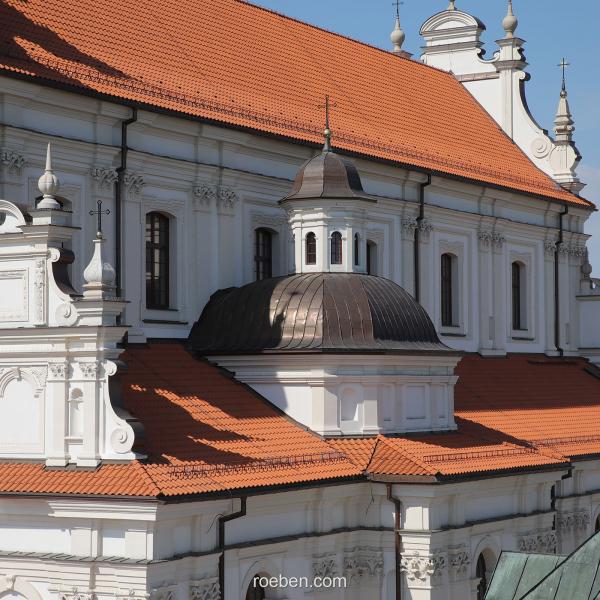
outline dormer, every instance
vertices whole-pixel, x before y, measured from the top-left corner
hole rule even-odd
[[[328,142],[322,152],[305,163],[298,172],[290,195],[279,202],[287,211],[294,242],[295,270],[299,273],[330,272],[367,273],[367,243],[366,230],[368,222],[367,211],[377,200],[364,192],[359,174],[354,164],[349,160],[332,151]]]
[[[112,404],[109,392],[109,378],[117,373],[120,350],[118,344],[127,330],[117,325],[116,320],[125,303],[114,297],[112,287],[115,272],[103,259],[103,239],[100,231],[96,237],[94,255],[84,274],[86,285],[82,295],[74,291],[69,280],[68,268],[75,256],[62,245],[70,241],[76,229],[70,225],[70,216],[56,199],[58,180],[51,171],[49,149],[46,172],[40,179],[40,189],[44,196],[37,209],[28,213],[11,202],[0,200],[0,368],[0,460],[27,461],[43,461],[47,466],[61,467],[71,464],[83,467],[94,467],[103,462],[123,462],[136,458],[133,451],[134,431],[126,414]]]

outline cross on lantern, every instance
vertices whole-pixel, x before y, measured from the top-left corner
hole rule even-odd
[[[97,210],[90,210],[89,212],[90,216],[97,215],[97,235],[100,239],[102,236],[102,216],[103,214],[107,215],[111,213],[109,209],[102,210],[102,200],[98,199],[97,202]]]
[[[562,86],[563,92],[566,88],[566,77],[565,79],[566,70],[570,65],[571,64],[565,60],[567,59],[563,58],[562,58],[561,62],[557,65],[562,69]]]
[[[330,106],[336,107],[338,105],[335,103],[331,104],[329,99],[329,95],[325,95],[325,105],[318,105],[318,108],[322,109],[323,107],[325,110],[325,128],[324,132],[325,140],[325,144],[324,151],[331,151],[331,140],[330,117]]]

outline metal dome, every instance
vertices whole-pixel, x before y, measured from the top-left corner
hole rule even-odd
[[[378,201],[364,192],[359,173],[353,162],[332,151],[324,150],[323,152],[304,163],[296,175],[291,194],[281,201],[324,198],[333,199],[360,199],[374,202]]]
[[[433,352],[452,352],[439,339],[433,324],[426,311],[402,288],[390,280],[367,275],[339,273],[315,273],[294,275],[255,282],[242,287],[222,290],[213,295],[191,332],[189,341],[192,349],[204,355],[247,354],[266,352],[326,352],[330,353]]]

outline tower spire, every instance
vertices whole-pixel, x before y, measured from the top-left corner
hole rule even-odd
[[[506,38],[513,38],[518,25],[518,20],[514,14],[513,9],[513,5],[512,0],[508,0],[507,14],[504,18],[502,22],[503,27],[506,33]]]
[[[394,29],[390,35],[390,39],[393,45],[393,53],[400,55],[404,54],[402,47],[406,37],[405,33],[401,27],[400,18],[400,5],[404,4],[401,0],[396,0],[393,4],[396,8],[396,12],[395,23]]]
[[[575,129],[568,100],[568,95],[566,87],[566,68],[571,65],[563,58],[558,65],[562,71],[562,82],[560,96],[556,117],[554,122],[555,124],[554,130],[556,135],[556,140],[562,142],[572,142],[573,138],[573,133]]]
[[[45,170],[41,177],[38,179],[38,188],[43,195],[42,199],[36,208],[43,209],[48,209],[61,210],[61,206],[55,196],[59,189],[60,185],[58,177],[54,173],[52,168],[51,143],[48,143],[47,148]]]

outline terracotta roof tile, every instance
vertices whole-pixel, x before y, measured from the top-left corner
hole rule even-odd
[[[590,203],[566,191],[537,169],[452,75],[238,0],[198,0],[182,10],[179,1],[146,0],[142,9],[138,0],[123,0],[117,3],[106,0],[4,0],[0,5],[0,70],[39,78],[149,106],[309,142],[321,142],[323,96],[328,93],[336,103],[333,116],[334,142],[339,149],[590,207]]]

